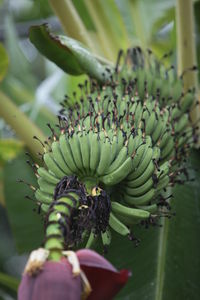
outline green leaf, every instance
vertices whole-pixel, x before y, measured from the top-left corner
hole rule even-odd
[[[162,14],[160,18],[156,19],[155,22],[152,27],[152,33],[153,35],[157,33],[158,31],[171,22],[175,21],[175,9],[176,8],[172,7],[168,9],[163,13],[165,14]]]
[[[83,0],[72,0],[73,3],[83,22],[87,29],[87,30],[96,31],[96,29],[91,17]]]
[[[72,75],[80,75],[85,73],[92,77],[93,77],[100,81],[105,80],[105,76],[106,72],[105,67],[101,65],[95,57],[82,45],[78,42],[68,37],[62,36],[56,36],[49,32],[48,25],[44,24],[39,26],[32,26],[30,29],[30,40],[40,52],[62,69],[63,71]]]
[[[0,272],[0,286],[2,286],[9,289],[14,291],[16,292],[18,288],[19,282],[19,280],[15,278],[4,273]]]
[[[196,181],[188,183],[182,186],[177,186],[174,191],[174,199],[172,199],[172,212],[176,212],[176,216],[174,216],[170,219],[166,218],[162,220],[162,227],[155,227],[147,229],[136,227],[134,231],[135,236],[141,239],[141,242],[137,248],[134,247],[133,243],[124,238],[114,235],[107,257],[118,269],[125,268],[132,270],[132,275],[126,287],[124,288],[116,299],[125,300],[133,299],[136,300],[146,299],[151,300],[165,300],[174,299],[178,300],[189,299],[199,300],[200,290],[199,280],[200,276],[200,254],[199,256],[200,242],[199,236],[200,228],[200,188],[199,184],[200,176],[200,166],[199,153],[197,152],[192,155],[192,164],[193,168],[199,168],[196,177]]]
[[[17,106],[24,105],[30,106],[30,110],[33,105],[34,105],[35,97],[34,93],[36,92],[29,89],[28,89],[26,85],[22,82],[16,78],[9,74],[5,79],[2,84],[2,91],[12,99],[12,100]],[[46,124],[50,122],[50,123],[54,124],[57,122],[56,111],[54,115],[45,104],[43,105],[38,112],[35,119],[34,120],[36,125],[47,135],[49,134],[49,130]],[[29,111],[24,113],[28,114],[27,115],[31,113]],[[64,92],[62,95],[63,96]]]
[[[30,90],[34,90],[36,86],[37,78],[34,77],[31,71],[32,66],[31,66],[30,62],[25,55],[20,46],[19,41],[18,34],[16,29],[16,25],[13,20],[11,14],[7,14],[4,19],[5,33],[5,43],[6,47],[9,57],[10,61],[9,68],[9,72],[26,85]]]
[[[32,210],[38,210],[36,202],[26,199],[25,196],[27,195],[34,199],[33,193],[29,187],[22,183],[16,182],[20,179],[22,179],[36,187],[36,180],[33,172],[26,162],[27,157],[25,155],[21,155],[5,165],[4,172],[4,185],[5,199],[8,216],[11,227],[12,232],[15,240],[17,249],[19,253],[27,252],[39,247],[43,240],[43,223],[40,215]]]
[[[5,162],[13,159],[22,151],[24,144],[20,141],[19,141],[12,139],[3,139],[1,140],[0,141],[0,166],[4,164]]]
[[[8,55],[6,51],[6,50],[0,42],[0,81],[2,81],[2,80],[5,76],[7,72],[9,61]]]

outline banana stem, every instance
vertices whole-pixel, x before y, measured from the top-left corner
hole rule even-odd
[[[43,148],[41,145],[37,140],[33,139],[33,136],[37,136],[40,140],[44,141],[46,138],[37,126],[31,122],[25,114],[18,109],[18,108],[4,93],[0,91],[0,116],[4,119],[6,123],[10,125],[16,133],[25,143],[29,149],[32,154],[36,157],[38,152],[44,153],[43,152]]]
[[[183,71],[197,64],[197,59],[195,43],[194,17],[193,0],[177,0],[176,5],[176,17],[177,39],[177,46],[178,68],[178,74],[181,75]],[[197,72],[186,72],[183,78],[185,90],[189,90],[187,89],[195,86],[197,98],[198,96],[198,81]],[[191,113],[191,119],[193,124],[196,124],[200,119],[200,105],[195,106]]]
[[[59,261],[63,255],[63,252],[68,245],[66,245],[66,237],[68,241],[69,239],[68,235],[69,231],[68,230],[70,226],[70,222],[69,222],[71,211],[72,213],[73,208],[77,208],[79,204],[79,196],[75,193],[69,193],[69,198],[68,196],[62,197],[55,201],[54,207],[50,207],[49,213],[47,213],[46,228],[44,248],[50,251],[49,260]]]
[[[71,0],[49,0],[49,2],[52,8],[59,19],[66,34],[71,37],[81,42],[87,46],[92,50],[94,51],[95,49],[86,29],[74,6]]]
[[[141,1],[137,0],[133,0],[135,1],[129,1],[131,13],[132,14],[133,26],[135,28],[136,34],[138,41],[137,41],[143,49],[146,49],[149,42],[147,37],[149,36],[144,25],[143,18],[144,16],[143,11],[141,7]]]

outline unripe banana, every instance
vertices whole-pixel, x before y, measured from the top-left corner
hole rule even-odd
[[[174,128],[176,133],[180,133],[187,125],[189,120],[188,115],[189,114],[184,114],[180,119],[179,121],[175,123],[175,127]]]
[[[69,167],[64,160],[64,159],[61,152],[60,147],[60,145],[58,141],[54,141],[51,146],[54,158],[54,159],[58,165],[61,170],[63,170],[63,172],[67,175],[65,176],[73,174],[72,170]]]
[[[100,152],[101,153],[100,156],[99,164],[96,171],[99,177],[100,176],[104,174],[105,174],[109,167],[113,159],[113,157],[111,152],[112,146],[111,148],[111,144],[106,138],[105,142],[102,142],[101,140],[100,147],[101,147]]]
[[[129,184],[127,183],[123,190],[124,190],[124,192],[130,195],[137,196],[143,195],[144,194],[150,190],[153,186],[154,184],[154,180],[153,182],[152,175],[144,184],[138,187],[131,187],[130,182]]]
[[[172,156],[172,155],[174,151],[174,140],[171,136],[171,139],[170,137],[167,144],[161,151],[161,159],[163,160],[167,158],[168,156]]]
[[[125,206],[117,202],[112,202],[111,204],[112,210],[116,216],[121,216],[132,219],[139,221],[144,219],[148,219],[150,217],[150,213],[147,211],[140,209],[133,208]]]
[[[95,243],[97,238],[93,232],[91,232],[89,236],[89,238],[86,244],[85,248],[87,249],[88,248],[92,248]]]
[[[128,146],[127,144],[128,150],[128,155],[130,156],[134,155],[134,153],[139,146],[140,145],[143,143],[142,134],[142,132],[138,130],[137,135],[134,137],[131,135],[128,140]]]
[[[100,180],[101,181],[106,185],[109,186],[115,185],[123,180],[130,172],[132,168],[132,160],[129,156],[120,167],[116,170],[112,172],[107,175],[101,177]]]
[[[187,93],[183,94],[183,82],[181,78],[177,78],[176,73],[171,66],[167,71],[162,60],[157,60],[150,52],[146,54],[138,47],[128,50],[123,63],[119,68],[117,62],[116,71],[110,70],[109,80],[100,84],[92,79],[91,81],[79,86],[81,90],[81,97],[76,96],[71,103],[64,103],[59,120],[60,135],[50,127],[52,136],[48,145],[50,151],[42,156],[46,167],[33,166],[38,179],[39,188],[34,192],[37,202],[48,217],[51,223],[47,227],[46,235],[51,237],[46,244],[47,248],[52,250],[55,245],[58,251],[62,249],[65,243],[70,247],[77,246],[79,242],[85,242],[84,235],[89,236],[86,246],[91,248],[100,235],[103,245],[109,245],[111,240],[109,232],[110,227],[124,236],[131,234],[129,227],[145,219],[145,224],[149,224],[157,213],[161,198],[166,199],[169,188],[177,182],[181,181],[181,175],[184,169],[183,162],[196,141],[196,128],[189,123],[189,115],[194,102],[194,91],[192,87]],[[59,239],[53,238],[52,233],[59,235]],[[118,196],[120,203],[114,201]],[[59,223],[54,227],[55,223],[59,218]],[[77,192],[76,196],[68,194]],[[69,238],[67,239],[67,229]]]
[[[160,179],[167,175],[168,173],[169,175],[170,168],[170,164],[167,160],[166,162],[159,166],[159,171],[157,171],[157,177]]]
[[[147,179],[148,181],[150,177],[151,178],[154,172],[155,168],[155,166],[152,160],[149,163],[149,164],[143,174],[139,177],[135,179],[132,179],[131,172],[128,176],[126,182],[128,182],[123,184],[127,184],[127,186],[134,188],[136,188],[140,186],[141,186],[146,183]]]
[[[152,133],[152,139],[154,144],[156,144],[159,139],[161,136],[163,129],[163,118],[160,116],[155,127],[154,131]]]
[[[43,192],[39,189],[37,189],[35,193],[35,196],[38,201],[45,204],[50,204],[53,200],[53,199],[52,195],[48,194],[47,194]]]
[[[146,150],[147,150],[148,146],[146,143],[144,143],[138,147],[135,154],[133,158],[133,170],[135,170],[139,165]]]
[[[51,194],[53,196],[55,188],[55,185],[48,182],[42,177],[41,176],[38,180],[38,183],[41,191],[45,192],[43,193]]]
[[[170,180],[168,175],[165,176],[160,179],[158,185],[157,183],[156,192],[157,193],[161,190],[167,187],[169,183]]]
[[[152,189],[151,189],[146,193],[140,196],[132,196],[128,194],[124,193],[122,196],[122,199],[128,204],[132,206],[142,205],[146,205],[148,202],[152,201],[155,195],[156,191],[153,187]]]
[[[121,235],[126,236],[130,234],[130,232],[128,228],[111,212],[110,214],[109,223],[110,227],[115,231]]]
[[[123,146],[120,151],[119,153],[112,163],[108,168],[105,173],[107,174],[111,173],[120,167],[124,162],[127,158],[127,147],[125,146]]]
[[[186,92],[188,93],[184,95],[184,96],[180,101],[180,106],[183,113],[184,113],[191,107],[193,102],[194,102],[194,94],[191,92]]]
[[[106,231],[101,233],[102,241],[104,246],[107,247],[111,244],[111,233],[109,228],[108,227]]]
[[[65,174],[60,168],[57,164],[54,159],[54,157],[52,153],[45,153],[43,157],[44,157],[44,161],[47,167],[51,172],[55,174],[56,177],[60,179],[65,176]]]
[[[50,183],[57,184],[59,182],[59,178],[58,178],[54,175],[49,172],[44,168],[43,167],[39,167],[37,170],[37,173],[42,177],[48,182]]]
[[[162,136],[160,140],[160,144],[159,146],[161,150],[164,148],[168,145],[168,141],[173,138],[171,137],[170,133],[171,130],[170,129],[166,129]]]
[[[73,159],[80,173],[83,174],[84,172],[84,168],[82,160],[80,145],[79,138],[80,140],[80,132],[79,134],[75,134],[71,137],[69,139],[69,143],[71,150],[71,154],[72,152]]]
[[[139,127],[139,123],[140,124],[143,112],[143,108],[141,103],[142,102],[138,101],[137,106],[135,111],[135,115],[134,120],[136,126]]]
[[[152,205],[142,206],[144,205],[140,206],[135,206],[139,209],[141,209],[147,211],[151,214],[156,213],[158,209],[157,204],[150,204]]]
[[[93,132],[89,133],[90,147],[90,170],[92,174],[95,172],[99,163],[100,155],[100,145],[98,141],[98,135],[95,133],[92,134],[92,133]]]
[[[77,174],[78,169],[77,168],[74,161],[71,150],[68,140],[64,134],[61,134],[59,139],[60,147],[63,157],[66,163],[75,175],[76,174]]]
[[[145,150],[141,161],[137,168],[134,172],[133,177],[132,175],[132,179],[138,178],[145,170],[149,164],[152,159],[153,151],[153,149],[149,147]]]
[[[79,139],[80,145],[81,153],[83,165],[84,169],[87,174],[89,173],[90,165],[90,144],[88,136],[88,134],[84,133],[83,132],[82,137],[81,135]]]
[[[156,112],[152,111],[150,116],[147,120],[145,125],[145,129],[146,135],[151,135],[153,131],[156,124],[156,118],[155,113]]]

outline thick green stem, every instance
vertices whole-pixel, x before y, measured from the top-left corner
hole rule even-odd
[[[183,71],[197,64],[195,41],[194,19],[194,15],[193,0],[177,0],[176,13],[177,40],[177,46],[178,68],[178,73],[179,75],[183,73]],[[197,72],[186,72],[183,78],[185,91],[189,89],[187,88],[195,87],[197,96],[198,92],[198,81]],[[196,124],[198,120],[199,122],[200,116],[200,106],[195,106],[191,113],[192,124]]]
[[[76,39],[81,42],[87,46],[92,50],[94,50],[94,47],[92,42],[83,23],[76,10],[71,0],[49,0],[49,2],[55,13],[59,19],[66,34],[75,39]]]
[[[142,4],[141,1],[137,0],[133,0],[135,1],[130,1],[130,7],[132,16],[133,24],[133,25],[135,29],[137,39],[138,37],[138,42],[143,49],[146,49],[148,45],[147,35],[148,37],[148,35],[145,28],[143,20],[144,14],[141,5]]]
[[[97,28],[97,35],[98,37],[105,56],[112,61],[114,60],[117,55],[117,53],[119,49],[118,41],[116,41],[115,37],[113,34],[111,26],[112,26],[112,23],[108,21],[103,10],[101,1],[97,0],[95,1],[85,1],[85,3],[91,16],[96,28]]]
[[[44,248],[50,251],[49,260],[59,261],[62,256],[62,252],[65,250],[66,236],[68,234],[67,230],[69,227],[69,223],[68,221],[73,208],[77,208],[79,204],[79,196],[75,193],[69,193],[68,196],[63,197],[58,199],[50,210],[46,224],[46,232],[45,236],[46,238]]]
[[[43,152],[43,148],[39,142],[37,140],[33,139],[33,136],[37,136],[40,140],[44,141],[46,138],[37,126],[32,123],[24,113],[20,111],[16,105],[2,92],[0,90],[0,116],[4,119],[6,123],[10,125],[16,133],[26,145],[34,156],[36,156],[38,152]]]

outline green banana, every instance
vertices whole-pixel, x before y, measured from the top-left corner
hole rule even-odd
[[[142,135],[141,131],[138,131],[137,136],[134,137],[132,136],[129,138],[127,148],[128,146],[128,155],[131,156],[133,155],[136,150],[143,142]]]
[[[52,153],[45,153],[43,157],[44,159],[44,161],[47,167],[51,172],[55,174],[56,177],[60,179],[65,176],[65,174],[60,168],[57,164],[54,159],[54,157]]]
[[[152,205],[142,206],[136,206],[136,208],[148,211],[150,214],[156,213],[158,209],[157,204],[150,204]]]
[[[191,107],[194,100],[194,95],[193,93],[188,91],[183,97],[180,101],[180,107],[183,113],[184,113]]]
[[[69,143],[74,162],[77,167],[79,173],[84,174],[84,169],[82,159],[81,153],[79,140],[80,138],[80,132],[79,134],[75,134],[71,137],[69,139]]]
[[[168,142],[166,146],[164,147],[166,148],[161,149],[161,160],[163,160],[170,155],[172,155],[174,148],[174,141],[173,137],[171,137]]]
[[[132,205],[136,206],[134,205],[144,205],[153,200],[154,196],[155,196],[156,190],[153,188],[151,189],[146,193],[140,196],[135,197],[125,193],[122,196],[123,200],[128,204],[132,206]]]
[[[139,196],[146,193],[147,192],[153,187],[154,183],[153,178],[152,180],[152,175],[144,184],[138,187],[132,188],[134,187],[132,187],[127,183],[124,187],[123,189],[125,193],[130,194],[128,195]]]
[[[110,137],[111,143],[111,148],[112,158],[110,166],[111,166],[112,162],[113,163],[117,156],[118,147],[117,142],[118,144],[118,140],[117,135],[115,135]],[[112,134],[113,135],[113,131]]]
[[[152,111],[150,116],[147,120],[146,124],[145,125],[145,131],[146,135],[151,135],[153,131],[156,124],[156,118],[155,113],[156,112]]]
[[[120,216],[122,216],[127,218],[134,219],[138,221],[139,220],[148,219],[150,217],[150,213],[147,211],[140,209],[128,207],[121,204],[117,202],[112,202],[111,205],[112,210],[117,217]]]
[[[127,158],[127,147],[125,146],[123,146],[120,151],[119,153],[112,163],[106,171],[105,173],[108,174],[114,171],[119,168],[122,164]]]
[[[39,167],[37,170],[37,173],[42,177],[48,182],[50,183],[57,184],[59,182],[59,178],[58,178],[54,175],[52,174],[44,168],[43,167]]]
[[[106,231],[101,233],[101,236],[103,244],[105,247],[109,246],[111,243],[111,233],[108,227]]]
[[[108,169],[113,158],[112,157],[111,148],[111,144],[106,138],[106,141],[100,143],[101,150],[100,151],[100,157],[99,164],[96,171],[98,175],[99,176],[100,176],[106,173],[107,168]]]
[[[83,166],[87,174],[89,173],[90,165],[90,144],[88,136],[88,135],[89,134],[83,133],[83,135],[79,138],[81,154],[82,158]]]
[[[155,144],[156,144],[161,136],[163,129],[163,118],[160,116],[155,127],[154,131],[152,133],[152,139],[154,143]]]
[[[166,129],[162,136],[161,135],[159,146],[161,150],[166,147],[167,143],[168,145],[168,140],[172,138],[170,134],[170,129],[168,129],[170,128]]]
[[[38,188],[35,192],[37,203],[47,214],[48,220],[56,221],[60,213],[60,222],[65,222],[71,213],[68,209],[70,198],[62,203],[60,197],[68,195],[68,189],[77,190],[77,206],[72,209],[82,209],[83,203],[89,208],[86,213],[94,213],[94,217],[86,216],[88,223],[80,234],[80,242],[84,242],[88,238],[86,247],[91,247],[98,237],[95,232],[99,232],[103,245],[110,245],[111,237],[108,233],[110,228],[125,236],[130,234],[129,227],[143,220],[151,221],[159,209],[161,196],[165,198],[173,183],[177,182],[183,172],[184,166],[181,165],[196,140],[196,129],[189,121],[190,110],[194,103],[195,90],[191,87],[184,95],[182,79],[178,78],[172,67],[166,69],[162,60],[158,61],[149,51],[147,55],[138,47],[133,49],[129,49],[125,55],[124,63],[117,62],[116,71],[110,71],[109,79],[101,83],[91,80],[79,86],[81,90],[81,96],[76,95],[75,100],[64,104],[59,120],[60,135],[51,128],[52,136],[48,144],[49,152],[43,155],[45,167],[34,166],[35,173],[38,178]],[[70,241],[69,246],[73,247],[79,238],[75,236],[77,228],[81,228],[85,212],[80,210],[72,215],[72,219],[69,237],[75,239]],[[60,233],[57,242],[53,236],[47,244],[47,248],[52,249],[56,244],[60,251],[63,247],[63,238],[67,238]],[[55,223],[49,225],[46,234],[48,235],[59,233],[61,224],[54,228]],[[108,223],[109,212],[104,213],[104,205],[106,211],[107,205],[111,205],[111,211],[109,225],[105,233],[105,228]],[[95,214],[100,210],[100,216],[95,218]],[[114,201],[119,196],[119,203]],[[58,135],[60,141],[55,141]],[[78,200],[81,192],[83,196]]]
[[[146,152],[145,150],[141,161],[131,178],[134,179],[139,177],[145,170],[149,164],[152,159],[153,151],[153,149],[149,147],[149,148],[146,149]]]
[[[153,149],[153,153],[152,158],[153,160],[158,161],[160,157],[161,152],[160,149],[161,148],[155,147]]]
[[[138,101],[137,106],[135,112],[134,120],[135,124],[135,126],[139,127],[139,123],[140,124],[143,112],[143,108],[141,103],[142,102]]]
[[[108,174],[104,176],[100,177],[100,181],[102,181],[105,185],[112,186],[110,185],[115,185],[124,179],[130,172],[132,168],[132,160],[129,156],[120,167],[116,170],[111,173]]]
[[[60,148],[64,159],[66,163],[75,175],[76,173],[77,175],[78,170],[76,165],[75,164],[72,154],[70,146],[68,140],[64,134],[61,134],[60,139],[59,137]]]
[[[167,160],[166,162],[159,166],[159,169],[161,170],[157,171],[157,174],[156,174],[159,179],[163,178],[165,176],[169,173],[170,168],[170,164]]]
[[[93,232],[91,232],[89,236],[89,238],[87,242],[85,247],[86,249],[91,248],[92,248],[95,243],[97,238]]]
[[[58,141],[54,141],[51,146],[54,158],[54,159],[60,168],[64,172],[66,176],[69,175],[73,174],[73,173],[66,163],[62,155],[60,148],[60,143]]]
[[[175,127],[174,128],[176,133],[180,133],[187,125],[189,121],[189,119],[188,114],[184,114],[180,119],[179,121],[175,123]]]
[[[47,194],[43,192],[39,189],[38,188],[35,192],[35,196],[37,200],[44,204],[52,204],[50,203],[54,200],[53,199],[52,195],[48,194]]]
[[[170,180],[168,175],[167,175],[163,177],[159,180],[159,181],[156,188],[156,193],[161,192],[159,191],[167,187],[169,183]]]
[[[54,184],[49,183],[42,177],[41,176],[38,180],[38,183],[41,191],[45,192],[43,193],[51,194],[53,195],[54,194],[55,186]]]
[[[117,144],[117,150],[115,155],[119,155],[118,154],[123,146],[124,142],[124,138],[123,134],[121,130],[119,130],[117,136],[118,137]]]
[[[96,171],[97,167],[99,163],[100,155],[100,146],[98,140],[98,135],[95,133],[92,134],[92,131],[91,134],[89,132],[90,149],[90,170],[93,175]]]
[[[171,117],[171,121],[175,121],[174,120],[181,117],[182,112],[179,107],[177,103],[175,106],[176,107],[171,108],[171,112],[170,117]]]
[[[44,211],[42,212],[46,214],[47,213],[49,209],[49,205],[45,204],[42,204],[41,206],[41,210]]]
[[[136,188],[143,185],[144,184],[145,184],[148,179],[151,178],[155,170],[155,166],[152,160],[149,163],[149,164],[143,174],[139,177],[135,179],[132,179],[131,174],[129,175],[128,176],[126,181],[127,182],[123,183],[130,187],[132,188]]]
[[[149,146],[145,143],[144,143],[140,145],[137,149],[135,154],[133,158],[133,167],[132,165],[133,170],[132,174],[139,165],[143,156],[145,151],[146,151]]]
[[[130,230],[111,212],[110,214],[109,223],[110,227],[115,231],[120,234],[124,236],[126,236],[130,234]]]

